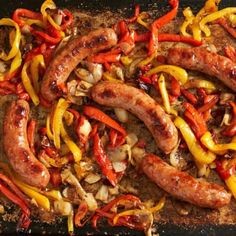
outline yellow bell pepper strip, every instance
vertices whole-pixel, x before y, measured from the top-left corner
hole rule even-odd
[[[236,200],[236,177],[235,175],[231,175],[229,178],[225,179],[225,183],[233,195]]]
[[[73,235],[74,233],[74,215],[73,210],[68,216],[67,220],[67,224],[68,230],[69,235]]]
[[[61,123],[61,135],[63,140],[70,150],[72,152],[74,159],[76,163],[80,161],[82,157],[82,153],[80,149],[73,141],[69,136],[66,131],[64,127],[63,123]]]
[[[57,24],[55,22],[52,18],[47,12],[46,10],[49,9],[53,10],[57,8],[56,7],[55,3],[51,0],[46,0],[41,6],[41,11],[43,18],[44,24],[46,25],[47,20],[55,29],[60,30],[61,30],[61,27]]]
[[[48,115],[46,121],[46,127],[47,137],[51,140],[55,139],[54,138],[53,134],[51,130],[51,127],[50,122],[51,124],[50,120],[50,118],[51,120],[50,115]]]
[[[166,87],[165,76],[164,78],[163,74],[161,74],[158,80],[158,84],[160,92],[163,102],[164,108],[165,106],[165,111],[169,114],[170,114],[171,106],[170,108],[170,103],[167,90]]]
[[[207,23],[212,22],[220,18],[230,14],[236,13],[236,7],[228,7],[230,8],[225,8],[221,10],[208,15],[202,19],[199,23],[200,29],[204,32],[207,37],[209,37],[211,34],[210,30],[207,25]]]
[[[40,193],[38,189],[31,186],[27,184],[26,184],[19,180],[15,178],[14,177],[13,181],[19,188],[23,192],[28,196],[33,199],[35,199],[36,203],[43,208],[48,211],[50,210],[50,203],[49,199]]]
[[[143,67],[147,65],[152,62],[157,55],[156,51],[154,54],[146,58],[140,62],[138,63],[138,67]]]
[[[131,58],[127,56],[121,56],[120,59],[121,63],[125,66],[129,66],[132,62],[133,61],[132,58]]]
[[[149,30],[150,28],[149,24],[143,20],[146,19],[150,17],[148,13],[146,12],[142,12],[138,15],[137,19],[137,23],[138,23],[143,26],[147,29]]]
[[[56,106],[52,120],[52,128],[54,144],[57,149],[60,149],[61,144],[60,143],[60,135],[61,129],[63,122],[63,118],[64,114],[68,107],[69,107],[70,103],[65,100],[64,98],[60,98]]]
[[[15,27],[15,37],[12,44],[12,47],[8,55],[3,51],[0,53],[0,59],[6,61],[7,61],[14,58],[17,54],[19,51],[21,36],[20,28],[19,28],[18,24],[14,22],[14,21],[9,18],[3,18],[1,19],[0,20],[0,26],[3,25],[7,26],[11,26]]]
[[[236,162],[235,153],[233,159],[228,160],[218,161],[216,163],[216,170],[220,176],[225,182],[225,183],[233,195],[236,200],[236,178],[235,174]],[[232,143],[236,143],[236,137],[235,135],[231,141]]]
[[[72,125],[72,124],[74,120],[74,116],[71,112],[67,111],[64,113],[64,119],[66,123],[68,126]]]
[[[204,145],[205,146],[211,151],[219,155],[223,155],[224,154],[229,150],[231,150],[236,151],[236,143],[232,142],[224,144],[215,144],[212,138],[212,136],[210,132],[207,132],[202,136],[201,141]]]
[[[5,73],[0,76],[0,81],[6,80],[10,80],[18,70],[20,68],[22,61],[21,54],[20,50],[19,50],[16,55],[13,59],[11,63],[10,69],[9,71]],[[15,30],[12,30],[9,35],[10,43],[11,47],[12,47],[14,42],[15,36]]]
[[[188,7],[184,9],[183,14],[185,18],[185,20],[181,26],[180,29],[181,34],[184,36],[190,36],[188,37],[192,36],[188,33],[187,34],[187,30],[188,26],[192,24],[195,16],[194,16],[190,7]]]
[[[32,79],[32,81],[34,88],[37,94],[39,91],[39,64],[42,68],[46,69],[45,68],[44,58],[42,54],[38,54],[40,55],[37,55],[33,58],[31,63],[30,66],[30,71]]]
[[[206,80],[198,79],[193,79],[189,80],[185,83],[183,87],[185,88],[183,89],[199,88],[203,88],[211,91],[212,92],[216,90],[217,89],[215,85],[211,82]]]
[[[33,102],[35,106],[39,105],[40,101],[39,102],[39,98],[35,91],[33,87],[30,79],[28,75],[27,70],[30,65],[30,62],[29,61],[27,62],[23,65],[23,68],[21,74],[22,82],[24,86],[25,89],[29,95]]]
[[[151,213],[155,213],[155,212],[159,211],[164,207],[166,199],[165,196],[161,198],[157,205],[153,207],[148,209]]]
[[[230,14],[228,18],[231,23],[232,27],[236,27],[236,14]]]
[[[61,195],[60,191],[56,190],[52,190],[48,191],[43,191],[43,194],[48,197],[52,199],[53,200],[61,200],[62,199],[62,195]]]
[[[176,79],[183,85],[188,81],[188,76],[187,71],[179,67],[171,65],[160,65],[148,71],[145,75],[146,76],[150,76],[154,74],[156,74],[162,72],[166,73],[171,75]]]
[[[179,129],[189,149],[189,150],[193,156],[195,161],[198,163],[205,164],[209,164],[213,162],[216,158],[216,155],[213,153],[209,151],[205,151],[201,146],[194,135],[194,134],[189,126],[181,117],[177,117],[174,121],[175,126]]]
[[[103,78],[106,80],[120,83],[123,81],[117,79],[108,72],[104,72],[103,74]]]

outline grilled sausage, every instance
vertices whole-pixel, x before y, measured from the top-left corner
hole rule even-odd
[[[218,78],[220,80],[227,86],[234,91],[236,91],[236,63],[225,57],[212,52],[210,52],[203,48],[171,48],[168,53],[167,60],[168,64],[176,65],[184,68],[192,70],[196,70]]]
[[[83,59],[92,54],[112,47],[117,43],[117,37],[113,29],[107,28],[99,29],[92,32],[85,36],[75,38],[68,42],[54,57],[48,67],[46,71],[42,82],[41,89],[41,94],[47,101],[51,102],[55,100],[58,95],[62,95],[62,91],[60,89],[68,78],[70,74],[73,70]]]
[[[34,186],[42,188],[46,187],[49,181],[50,177],[49,173],[46,167],[40,162],[36,158],[29,148],[29,144],[27,138],[27,123],[29,116],[29,110],[30,112],[29,104],[24,100],[18,100],[12,102],[8,108],[5,115],[4,122],[4,130],[3,143],[5,152],[14,171],[27,183]]]
[[[145,174],[154,182],[161,188],[175,197],[179,199],[193,204],[201,207],[208,208],[218,208],[222,207],[226,205],[230,202],[231,194],[226,191],[223,187],[217,184],[211,183],[204,181],[200,181],[194,178],[187,173],[186,172],[182,172],[171,166],[156,156],[149,153],[142,161],[140,166]]]
[[[105,81],[106,82],[101,82],[91,88],[91,95],[94,101],[102,105],[120,108],[122,108],[129,111],[135,115],[141,120],[143,121],[152,134],[159,148],[166,153],[170,153],[177,144],[178,134],[176,129],[173,123],[169,117],[164,111],[159,104],[158,104],[147,94],[141,90],[131,86],[121,83]]]

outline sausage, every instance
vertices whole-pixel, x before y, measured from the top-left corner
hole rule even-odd
[[[161,188],[173,196],[179,199],[193,204],[201,207],[214,209],[222,207],[230,203],[231,198],[231,194],[226,191],[223,187],[217,184],[211,183],[204,181],[200,181],[194,178],[187,173],[186,172],[182,172],[171,166],[156,156],[151,154],[147,154],[143,159],[140,166],[144,173],[154,182]]]
[[[117,44],[117,36],[113,29],[107,28],[99,29],[92,32],[85,36],[75,38],[68,42],[54,57],[50,63],[45,73],[41,86],[41,94],[47,101],[51,102],[55,100],[58,95],[62,95],[62,91],[59,89],[65,87],[63,85],[68,78],[70,74],[74,69],[83,59],[92,54],[112,47]]]
[[[178,138],[178,132],[170,118],[164,111],[159,104],[154,101],[150,96],[141,90],[131,86],[122,83],[118,83],[114,82],[105,81],[99,83],[92,87],[91,92],[91,96],[94,101],[102,105],[114,107],[118,108],[122,108],[129,111],[143,121],[152,134],[158,146],[161,150],[167,154],[171,152],[177,144]]]
[[[5,152],[14,171],[27,183],[36,187],[42,188],[46,187],[49,181],[50,177],[49,173],[46,167],[40,162],[36,158],[30,149],[27,137],[27,124],[30,110],[29,105],[25,100],[18,100],[12,102],[8,108],[5,115],[4,121],[3,134],[3,143]]]
[[[223,82],[227,86],[234,91],[236,91],[236,63],[225,57],[215,53],[210,52],[203,48],[171,48],[168,52],[167,60],[168,64],[176,65],[184,68],[192,70],[196,70],[217,78]]]

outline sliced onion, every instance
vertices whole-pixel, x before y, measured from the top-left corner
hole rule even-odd
[[[130,145],[126,144],[124,145],[123,145],[113,150],[108,152],[109,159],[113,162],[115,162],[122,161],[127,159],[127,155],[129,159],[131,156],[131,149]]]
[[[53,18],[55,22],[57,25],[61,25],[62,21],[62,15],[60,14],[56,14],[52,16],[54,17]]]
[[[112,67],[112,72],[114,72],[114,73],[118,79],[122,80],[123,82],[124,80],[124,74],[122,68],[114,65],[112,65],[111,69]]]
[[[112,162],[113,167],[116,173],[117,171],[117,173],[120,172],[126,171],[124,170],[127,168],[127,164],[121,161],[119,162]]]
[[[175,167],[177,168],[180,167],[180,159],[177,152],[178,151],[179,143],[180,145],[180,140],[179,140],[176,146],[172,151],[170,154],[170,164]]]
[[[226,107],[225,113],[221,122],[220,127],[222,127],[224,125],[229,126],[230,124],[231,119],[231,115],[228,109]]]
[[[56,213],[58,213],[63,216],[67,216],[70,215],[73,210],[72,204],[70,202],[62,201],[64,200],[60,200],[58,201],[54,201],[54,209]]]
[[[128,135],[126,137],[126,142],[129,146],[130,144],[131,149],[138,141],[138,138],[136,134],[134,133],[128,133]]]
[[[114,188],[110,187],[111,188],[108,188],[109,193],[112,195],[118,195],[119,193],[119,186],[115,186]]]
[[[101,176],[100,175],[91,173],[92,174],[87,175],[85,179],[83,180],[86,182],[90,184],[93,184],[97,182],[101,179]]]
[[[67,90],[70,95],[74,96],[76,92],[76,89],[78,85],[78,82],[76,80],[72,80],[68,82],[67,83]]]
[[[63,189],[62,193],[63,197],[68,198],[68,193],[69,187],[65,187],[67,188]]]
[[[106,185],[102,185],[98,191],[95,197],[96,199],[101,201],[106,202],[108,199],[109,194],[108,191],[108,187]]]
[[[114,111],[117,117],[120,122],[125,123],[128,121],[128,113],[125,109],[121,108],[115,108]]]
[[[138,63],[142,61],[144,58],[143,57],[135,59],[130,65],[129,68],[129,74],[132,75],[135,73]]]
[[[221,105],[225,105],[228,104],[229,101],[234,101],[235,99],[235,95],[231,93],[221,93],[220,98],[219,104]]]
[[[93,86],[92,84],[82,80],[78,83],[75,93],[75,96],[88,96],[88,92],[91,87]]]
[[[94,83],[94,79],[92,74],[87,70],[83,68],[78,68],[74,71],[76,75],[79,79],[80,79],[85,81],[89,83]]]
[[[93,82],[90,83],[96,83],[100,80],[102,79],[103,72],[103,68],[101,64],[93,63],[89,62],[85,62],[85,66],[88,68],[89,72],[91,72],[93,76]]]
[[[77,192],[80,197],[84,200],[85,200],[88,205],[88,207],[90,211],[95,211],[93,210],[97,209],[97,203],[92,193],[87,193],[83,188],[76,177],[71,172],[69,169],[64,169],[61,174],[62,180],[64,183],[66,182],[74,186],[75,186]]]
[[[79,131],[80,135],[81,135],[83,136],[86,141],[88,137],[90,132],[92,131],[92,127],[90,123],[87,119],[84,119],[84,121],[82,125],[80,126]]]
[[[0,73],[2,73],[6,72],[6,64],[2,61],[0,59]]]
[[[137,162],[137,164],[141,163],[141,162],[143,158],[146,154],[146,153],[145,149],[139,147],[136,147],[132,148],[132,156],[131,161],[130,161],[132,165],[136,165]]]

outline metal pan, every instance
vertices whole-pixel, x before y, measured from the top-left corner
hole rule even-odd
[[[167,1],[159,0],[160,1],[150,0],[118,0],[120,1],[112,0],[93,0],[89,1],[85,0],[54,0],[58,7],[76,8],[85,10],[96,11],[101,11],[105,9],[109,9],[115,11],[118,9],[124,9],[127,15],[132,14],[133,8],[136,3],[139,3],[144,10],[156,9],[160,9],[160,15],[167,10]],[[162,236],[206,236],[236,236],[236,225],[214,225],[214,222],[209,222],[209,224],[200,225],[177,225],[169,223],[164,225],[157,224],[155,225],[158,233]],[[144,235],[143,232],[136,231],[121,227],[110,227],[105,225],[97,230],[93,229],[90,225],[87,225],[81,229],[76,229],[75,235],[135,235],[139,236]],[[25,8],[38,10],[43,0],[12,0],[8,1],[0,0],[0,17],[6,17],[11,15],[14,9],[19,8]],[[29,231],[31,235],[67,235],[67,225],[64,220],[62,223],[54,225],[43,224],[37,222],[33,222]],[[7,222],[0,220],[0,235],[16,235],[15,229],[17,224],[11,222]],[[190,5],[195,10],[199,9],[204,4],[205,0],[180,0],[180,8],[183,8]],[[236,0],[222,0],[221,7],[236,6]],[[20,235],[29,235],[21,233]]]

